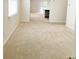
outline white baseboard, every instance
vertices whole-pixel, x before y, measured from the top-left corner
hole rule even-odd
[[[27,18],[21,17],[20,22],[30,22],[30,18]]]
[[[5,41],[3,42],[3,46],[5,46],[5,45],[11,36],[14,32],[18,26],[20,24],[18,24],[9,35]]]
[[[53,19],[55,20],[51,19],[53,20],[49,19],[49,22],[54,23],[66,23],[66,21],[65,20],[57,19]]]
[[[72,26],[66,25],[66,27],[70,29],[72,33],[75,33],[75,31],[76,30],[72,29]]]
[[[31,22],[28,20],[22,20],[19,22]]]

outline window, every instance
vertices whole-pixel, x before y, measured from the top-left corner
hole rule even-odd
[[[14,15],[17,14],[17,0],[7,0],[9,1],[8,4],[9,8],[8,6],[8,15],[9,17]]]
[[[48,2],[46,1],[41,1],[40,6],[41,7],[40,12],[42,12],[43,13],[46,8],[47,10],[47,6]]]

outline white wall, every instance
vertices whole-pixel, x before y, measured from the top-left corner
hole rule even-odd
[[[30,0],[30,9],[31,7],[30,11],[31,13],[40,12],[40,1],[42,0]]]
[[[50,0],[49,4],[50,14],[49,22],[55,22],[60,23],[58,22],[62,23],[65,23],[66,19],[66,15],[67,7],[67,0]]]
[[[21,21],[25,22],[29,22],[30,18],[30,0],[21,0],[20,4],[21,3],[20,9],[21,11],[20,15],[21,13],[20,17],[21,15],[21,17],[20,21],[23,22]]]
[[[75,11],[76,7],[75,4],[75,0],[68,0],[68,4],[67,13],[67,17],[66,26],[73,30],[74,31],[75,30],[75,26],[76,16],[76,9]]]
[[[18,25],[19,23],[19,13],[17,11],[17,14],[9,18],[8,17],[8,0],[3,0],[4,4],[3,8],[4,8],[3,12],[4,11],[3,15],[4,13],[3,19],[4,17],[3,21],[4,22],[3,25],[4,30],[3,28],[3,32],[4,36],[3,34],[4,38],[3,40],[4,42],[3,43],[5,44],[12,34]]]
[[[76,15],[76,5],[75,0],[68,0],[68,4],[67,13],[66,26],[71,29],[72,32],[75,33],[75,29],[76,25],[75,27]],[[74,37],[73,45],[74,49],[73,47],[73,52],[72,56],[73,56],[77,55],[75,53],[76,50],[75,49],[76,44],[75,46],[75,39]]]

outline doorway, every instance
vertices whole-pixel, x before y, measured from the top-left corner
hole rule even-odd
[[[39,21],[44,22],[48,22],[48,20],[49,19],[45,18],[45,10],[48,10],[48,0],[31,0],[30,3],[30,20],[33,22],[37,21],[35,22]]]

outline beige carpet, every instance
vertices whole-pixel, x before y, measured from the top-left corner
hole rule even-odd
[[[36,12],[38,13],[31,13],[31,14],[30,18],[32,22],[42,22],[40,21],[44,22],[48,22],[48,19],[46,19],[43,13]]]
[[[71,31],[62,24],[53,24],[42,22],[32,22],[28,23],[20,23],[19,27],[18,27],[14,33],[8,41],[4,47],[4,59],[68,59],[69,56],[71,56],[75,55],[75,45],[74,41],[75,43],[74,35]]]

